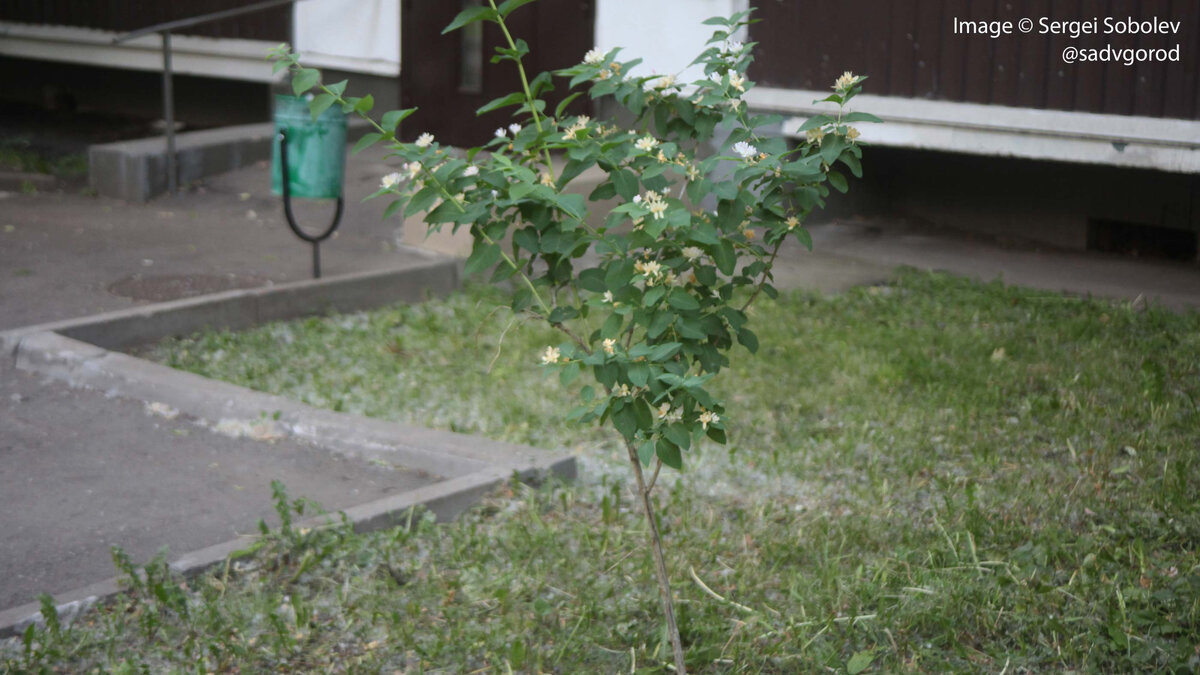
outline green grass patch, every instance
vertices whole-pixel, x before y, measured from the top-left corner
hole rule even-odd
[[[892,286],[860,289],[829,299],[795,292],[755,306],[752,319],[762,347],[756,359],[742,351],[716,388],[727,404],[730,446],[701,445],[686,455],[684,473],[665,475],[657,497],[691,668],[700,673],[891,672],[1191,672],[1200,666],[1200,464],[1200,317],[907,271]],[[445,300],[369,313],[269,325],[244,333],[203,335],[162,345],[152,356],[176,367],[329,408],[579,452],[585,474],[576,484],[510,488],[446,526],[414,514],[412,527],[363,536],[338,526],[307,533],[276,529],[257,552],[185,585],[152,581],[68,626],[37,631],[7,645],[0,667],[81,671],[508,673],[670,672],[642,519],[628,488],[621,448],[610,434],[562,421],[575,395],[536,367],[541,349],[561,339],[548,329],[514,320],[497,292],[474,287]]]

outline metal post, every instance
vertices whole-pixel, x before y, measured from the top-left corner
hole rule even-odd
[[[175,142],[175,128],[171,52],[171,34],[169,30],[161,31],[163,56],[163,95],[164,119],[166,127],[167,177],[168,190],[171,195],[177,194],[177,168]]]

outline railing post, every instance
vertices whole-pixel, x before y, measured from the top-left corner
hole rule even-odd
[[[167,176],[168,192],[172,195],[177,194],[177,164],[176,160],[174,111],[171,48],[171,34],[169,30],[163,30],[161,34],[163,55],[163,102],[166,139],[167,169]]]

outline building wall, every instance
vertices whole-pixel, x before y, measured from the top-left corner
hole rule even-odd
[[[759,22],[750,28],[750,36],[760,44],[750,78],[765,86],[823,91],[845,70],[869,75],[868,92],[888,96],[1094,113],[1200,120],[1200,0],[1148,0],[1140,2],[1103,2],[1099,0],[984,2],[972,0],[897,0],[885,3],[874,0],[757,0]],[[1078,36],[1042,34],[1041,18],[1058,21],[1096,21],[1096,30],[1105,31],[1105,19],[1165,20],[1179,23],[1177,33],[1128,35],[1082,34]],[[1102,48],[1109,43],[1114,48],[1178,48],[1179,62],[1105,63],[1064,63],[1061,54],[1066,47]],[[1010,21],[1016,26],[1023,17],[1035,22],[1028,34],[1017,28],[997,38],[955,31],[955,21]]]

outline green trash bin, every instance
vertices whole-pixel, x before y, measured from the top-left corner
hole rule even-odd
[[[339,108],[331,107],[313,120],[307,99],[293,96],[275,95],[275,140],[273,150],[272,192],[276,195],[283,195],[280,132],[284,132],[288,144],[287,159],[290,193],[291,197],[319,199],[336,199],[342,196],[343,189],[346,147],[346,115]]]

